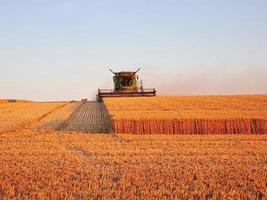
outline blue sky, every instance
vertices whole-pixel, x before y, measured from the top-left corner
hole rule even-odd
[[[133,0],[100,0],[96,1],[84,0],[0,0],[0,98],[13,98],[39,100],[65,100],[85,98],[94,98],[97,88],[112,88],[112,75],[107,69],[122,70],[133,70],[142,67],[140,74],[146,87],[156,87],[160,94],[186,95],[191,94],[226,94],[267,93],[267,0],[261,0]]]

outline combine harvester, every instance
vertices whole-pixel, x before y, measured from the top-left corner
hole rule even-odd
[[[141,68],[134,72],[127,72],[123,71],[119,72],[114,72],[114,71],[110,69],[110,71],[114,74],[113,79],[114,85],[114,89],[98,89],[97,100],[100,104],[102,102],[103,98],[112,97],[151,97],[156,96],[156,92],[155,88],[150,89],[148,88],[143,88],[143,84],[142,79],[139,83],[139,78],[137,74],[137,72],[139,72]]]

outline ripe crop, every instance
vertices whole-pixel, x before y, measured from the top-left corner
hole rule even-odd
[[[36,132],[24,130],[2,135],[0,142],[0,199],[192,199],[264,199],[267,194],[266,186],[267,174],[266,164],[267,156],[267,135],[143,135],[88,134],[48,131]]]
[[[0,133],[2,133],[8,131],[14,130],[21,127],[27,126],[37,121],[45,116],[55,109],[59,108],[65,105],[67,103],[3,103],[5,104],[0,104]]]
[[[267,195],[266,185],[267,175],[266,161],[267,157],[267,135],[232,134],[222,135],[167,135],[161,134],[145,135],[123,134],[87,134],[79,132],[105,129],[109,122],[105,104],[89,103],[25,103],[4,103],[0,105],[0,127],[6,127],[8,121],[11,127],[0,133],[0,199],[264,199]],[[202,115],[204,120],[211,120],[213,116],[215,120],[223,120],[225,116],[232,117],[238,119],[236,112],[244,112],[245,120],[255,117],[263,120],[266,112],[266,98],[257,98],[250,101],[252,106],[246,105],[247,100],[236,99],[235,103],[230,100],[214,105],[213,109],[223,113],[229,113],[223,117],[219,115],[211,115],[204,102],[200,104],[193,100],[186,99],[185,107],[182,102],[177,106],[177,99],[173,98],[173,105],[168,104],[169,97],[159,97],[144,99],[140,105],[143,110],[135,104],[142,99],[120,99],[121,105],[115,104],[115,100],[111,99],[115,107],[122,108],[121,112],[125,114],[121,116],[120,120],[131,120],[137,117],[133,115],[126,116],[135,112],[143,113],[138,120],[144,120],[148,117],[154,117],[153,110],[163,110],[170,106],[168,112],[180,112],[185,109],[191,112],[188,103],[195,109],[203,110]],[[172,120],[173,116],[163,114],[156,120],[162,120],[162,116],[166,116],[166,120]],[[183,118],[187,116],[194,118],[186,113]],[[63,131],[71,128],[71,131]],[[159,102],[163,103],[160,108]],[[143,107],[145,103],[147,110]],[[214,127],[214,123],[209,126]],[[61,131],[50,130],[56,129]]]
[[[129,133],[142,134],[153,133],[176,134],[210,134],[253,133],[267,133],[267,95],[245,95],[243,96],[172,96],[149,98],[123,98],[119,99],[113,98],[105,99],[105,104],[113,122],[113,131],[116,133]]]

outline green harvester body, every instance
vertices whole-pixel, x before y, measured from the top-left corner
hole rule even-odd
[[[144,89],[143,86],[143,82],[139,80],[137,73],[140,69],[138,69],[138,70],[134,72],[128,71],[115,72],[111,70],[110,70],[114,75],[113,77],[114,89],[98,89],[97,100],[98,102],[102,102],[103,98],[114,97],[151,97],[156,96],[156,91],[154,88],[150,89]]]
[[[119,90],[129,91],[133,91],[138,90],[138,76],[132,72],[118,72],[120,73],[116,73],[115,76],[113,76],[114,89],[118,91]]]

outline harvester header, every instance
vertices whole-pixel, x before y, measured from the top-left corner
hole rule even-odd
[[[140,67],[137,71],[126,71],[114,72],[111,68],[110,71],[114,74],[113,78],[114,88],[112,89],[98,89],[97,101],[102,103],[102,99],[108,97],[151,97],[156,96],[156,92],[155,88],[145,88],[144,89],[142,80],[139,81],[139,78],[137,74],[141,69]]]

